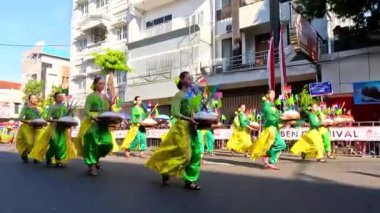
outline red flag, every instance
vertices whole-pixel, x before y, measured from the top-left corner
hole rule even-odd
[[[272,33],[269,43],[269,47],[267,61],[268,79],[269,90],[270,89],[275,89],[275,69],[274,52],[274,38]]]
[[[286,64],[284,51],[283,36],[283,28],[281,28],[280,32],[279,49],[278,47],[279,53],[280,70],[281,72],[281,89],[282,93],[284,92],[285,88],[287,85],[287,79]]]

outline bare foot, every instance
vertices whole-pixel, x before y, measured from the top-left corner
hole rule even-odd
[[[128,158],[130,158],[130,152],[128,151],[125,152],[125,157]]]

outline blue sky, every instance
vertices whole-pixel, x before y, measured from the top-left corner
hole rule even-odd
[[[72,4],[72,0],[23,0],[13,1],[9,0],[7,1],[2,1],[0,8],[0,43],[23,44],[34,44],[39,41],[43,41],[47,44],[59,44],[70,45],[70,27]],[[0,80],[19,81],[21,80],[21,60],[22,52],[32,47],[6,47],[0,46]],[[69,51],[69,46],[65,48]]]

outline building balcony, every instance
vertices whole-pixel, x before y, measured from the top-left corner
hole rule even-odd
[[[127,15],[128,14],[124,13],[123,14],[116,16],[113,22],[112,26],[117,27],[119,27],[127,25],[128,21],[127,19]]]
[[[141,10],[148,11],[159,7],[173,2],[177,0],[131,0],[131,5]]]
[[[241,7],[239,9],[239,25],[240,29],[248,28],[249,27],[266,23],[267,23],[271,20],[270,19],[269,0],[245,0]]]
[[[264,68],[267,64],[268,55],[268,51],[264,51],[256,52],[250,51],[242,55],[234,56],[231,57],[215,59],[213,62],[213,69],[212,73],[215,74],[226,73],[230,72],[245,71],[260,67]],[[278,50],[275,50],[275,62],[278,62]]]

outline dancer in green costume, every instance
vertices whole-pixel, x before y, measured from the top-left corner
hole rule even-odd
[[[145,111],[142,107],[142,100],[140,96],[136,96],[134,100],[135,105],[132,109],[131,118],[131,122],[132,124],[127,134],[121,147],[121,148],[126,150],[125,155],[128,159],[130,156],[130,151],[136,150],[140,151],[140,157],[144,159],[144,151],[146,150],[147,146],[146,130],[144,126],[140,124],[146,117],[147,116]]]
[[[64,167],[63,162],[67,160],[75,158],[75,150],[71,141],[70,132],[69,128],[57,123],[54,121],[68,114],[68,110],[64,102],[65,97],[64,94],[58,92],[54,94],[55,104],[49,107],[48,112],[46,118],[48,120],[53,120],[45,129],[39,140],[35,144],[29,156],[31,158],[35,159],[39,161],[43,161],[46,156],[46,162],[47,166],[53,166],[52,160],[55,159],[55,166],[59,168]]]
[[[261,158],[263,158],[264,163],[267,168],[278,170],[279,168],[275,165],[278,161],[279,156],[284,149],[286,149],[286,144],[283,138],[282,139],[279,132],[280,112],[274,105],[275,94],[275,90],[268,90],[265,97],[263,101],[262,114],[263,112],[264,129],[261,133],[258,138],[253,144],[251,152],[251,158],[255,160]]]
[[[37,106],[38,100],[36,95],[32,94],[28,96],[28,102],[25,106],[20,113],[19,120],[24,123],[19,127],[16,138],[16,148],[21,158],[24,163],[29,163],[28,156],[33,148],[35,143],[40,137],[44,130],[42,128],[38,129],[33,128],[30,122],[35,119],[41,118],[41,110]],[[34,163],[38,163],[38,160],[34,159]]]
[[[85,104],[85,116],[88,118],[94,120],[88,125],[90,125],[87,131],[84,132],[83,141],[84,141],[83,154],[84,162],[89,167],[88,171],[89,175],[94,176],[98,175],[98,172],[100,168],[99,161],[100,157],[105,157],[112,149],[113,145],[112,140],[112,136],[108,126],[96,121],[97,116],[104,112],[109,111],[109,101],[107,97],[101,92],[104,90],[105,84],[103,80],[99,77],[95,77],[93,84],[94,92],[87,96]]]
[[[185,180],[185,189],[200,190],[200,188],[197,183],[200,174],[201,156],[201,146],[195,126],[197,124],[192,117],[197,109],[191,105],[193,97],[189,91],[192,84],[192,78],[188,72],[182,72],[179,77],[179,81],[177,82],[177,86],[180,91],[176,93],[175,97],[173,98],[171,112],[176,120],[175,124],[170,129],[168,133],[146,164],[146,167],[159,173],[162,177],[162,183],[166,185],[170,176],[176,176]]]

